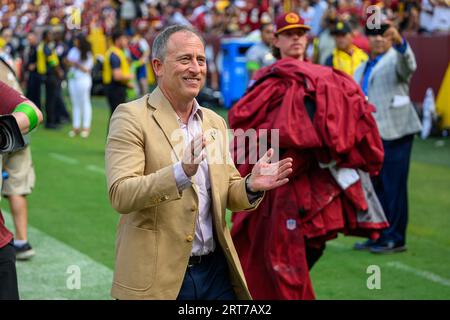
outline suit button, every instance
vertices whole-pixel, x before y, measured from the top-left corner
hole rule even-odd
[[[191,208],[191,212],[196,212],[197,210],[197,206],[195,205],[194,204]]]
[[[161,201],[168,200],[169,198],[169,196],[165,195],[161,198]]]
[[[186,241],[191,242],[194,240],[193,236],[192,235],[188,235],[186,238]]]

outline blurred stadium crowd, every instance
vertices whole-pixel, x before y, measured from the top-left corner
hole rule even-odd
[[[419,33],[435,33],[450,32],[450,8],[448,0],[273,0],[226,1],[220,0],[205,1],[171,0],[27,0],[20,1],[3,0],[0,8],[1,37],[0,41],[1,55],[6,60],[14,59],[18,75],[23,80],[20,67],[24,57],[28,33],[33,32],[40,36],[43,30],[49,27],[63,32],[63,39],[69,48],[72,44],[74,36],[79,32],[89,36],[94,56],[103,56],[107,49],[113,30],[118,27],[124,29],[129,37],[133,35],[137,27],[145,28],[144,36],[150,43],[157,32],[167,25],[174,24],[192,25],[205,34],[207,41],[213,44],[206,52],[216,58],[220,50],[213,40],[224,37],[246,37],[250,39],[258,39],[261,25],[270,21],[283,12],[296,11],[312,29],[309,36],[318,40],[321,34],[327,36],[327,32],[336,20],[348,22],[356,32],[363,27],[370,13],[369,6],[377,6],[385,16],[394,23],[404,35]],[[316,62],[324,63],[324,57],[329,55],[329,50],[321,60],[317,41],[312,41],[307,55]],[[218,90],[218,75],[213,75],[208,86]],[[368,45],[363,40],[361,46],[366,50]],[[215,62],[210,56],[209,66]],[[210,69],[214,73],[216,69],[213,65]]]
[[[21,38],[29,32],[48,25],[65,24],[70,31],[79,27],[85,32],[96,26],[100,26],[108,36],[119,21],[126,26],[128,31],[132,31],[131,22],[136,19],[143,19],[149,22],[149,33],[154,32],[169,24],[191,24],[203,32],[209,33],[241,36],[259,28],[261,22],[279,14],[282,10],[286,11],[291,10],[298,11],[306,23],[314,27],[313,34],[317,35],[324,27],[321,23],[322,18],[330,15],[345,20],[354,20],[362,24],[366,21],[366,7],[373,5],[380,7],[390,20],[394,20],[403,32],[436,32],[449,30],[449,5],[448,0],[311,0],[262,0],[234,1],[214,0],[208,1],[196,0],[192,1],[184,0],[147,0],[143,1],[133,0],[25,0],[21,1],[3,0],[1,4],[0,18],[2,28],[10,28],[16,37]]]

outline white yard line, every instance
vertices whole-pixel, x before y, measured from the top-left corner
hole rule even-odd
[[[56,153],[49,153],[49,156],[53,158],[62,162],[64,162],[68,164],[72,164],[74,165],[79,163],[80,162],[76,159],[63,155]]]
[[[86,168],[86,170],[91,171],[97,173],[103,174],[104,176],[105,172],[105,169],[101,167],[94,165],[88,165],[84,168]]]
[[[69,164],[73,165],[77,165],[80,164],[80,161],[74,158],[70,157],[57,153],[49,153],[49,156],[56,160]],[[86,165],[84,168],[89,171],[97,173],[104,175],[105,173],[105,169],[99,166],[93,165]]]
[[[28,232],[30,242],[36,254],[30,261],[17,261],[16,265],[17,269],[20,298],[26,300],[31,299],[44,300],[89,299],[111,299],[110,294],[110,290],[112,282],[112,270],[70,246],[29,225]],[[80,276],[79,281],[80,285],[79,289],[73,287],[73,275],[79,271]],[[10,214],[4,214],[7,226],[13,231],[13,226],[12,219]]]
[[[450,279],[447,279],[442,277],[427,270],[424,270],[412,267],[401,262],[396,261],[392,261],[385,264],[389,267],[393,268],[410,273],[427,280],[445,286],[450,287]]]

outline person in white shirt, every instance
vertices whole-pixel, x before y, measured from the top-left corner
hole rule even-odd
[[[70,97],[72,103],[73,121],[73,128],[69,133],[69,137],[74,137],[79,134],[82,138],[87,138],[90,132],[92,117],[92,108],[90,95],[92,84],[92,80],[91,71],[93,67],[93,60],[90,43],[89,43],[84,35],[78,35],[74,41],[75,46],[70,49],[67,57],[67,61],[70,67],[68,77],[68,85]]]

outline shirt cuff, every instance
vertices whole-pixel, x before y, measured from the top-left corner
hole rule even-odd
[[[406,52],[407,48],[407,43],[405,39],[406,38],[402,38],[402,44],[398,45],[394,45],[394,47],[399,53],[404,54]]]
[[[252,192],[248,189],[247,180],[249,176],[246,179],[245,183],[247,195],[247,197],[249,201],[249,203],[253,205],[256,201],[264,195],[264,191]]]
[[[181,191],[191,186],[192,182],[190,178],[186,175],[182,167],[182,165],[180,161],[173,165],[174,174],[176,182],[177,188]]]
[[[264,193],[262,192],[259,194],[251,194],[247,193],[247,197],[249,201],[250,204],[254,205],[257,200],[262,197]]]

